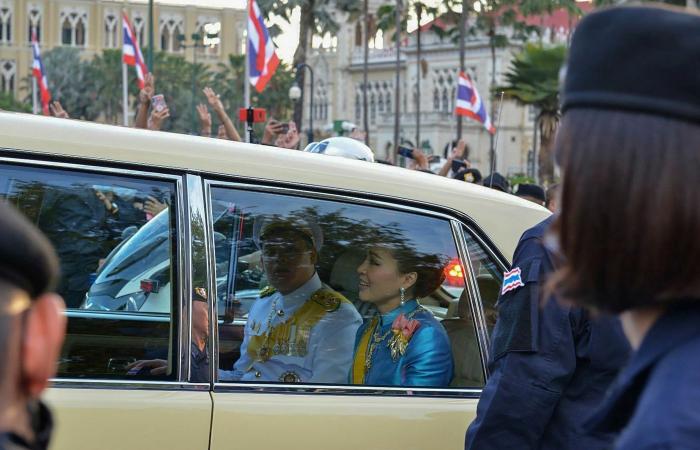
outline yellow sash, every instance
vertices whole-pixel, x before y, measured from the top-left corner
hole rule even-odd
[[[364,384],[365,380],[366,370],[365,364],[370,341],[373,332],[377,324],[377,318],[374,317],[364,332],[362,336],[355,352],[352,370],[352,377],[351,384]]]
[[[248,346],[247,352],[253,361],[264,361],[275,355],[297,356],[306,357],[309,338],[313,328],[326,314],[331,313],[338,309],[341,303],[350,303],[347,299],[335,291],[322,289],[317,292],[286,321],[275,326],[260,335],[251,336]]]

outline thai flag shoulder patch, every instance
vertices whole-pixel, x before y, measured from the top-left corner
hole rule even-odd
[[[503,286],[501,292],[501,296],[520,287],[525,286],[522,280],[521,271],[520,267],[516,267],[511,270],[504,273]]]

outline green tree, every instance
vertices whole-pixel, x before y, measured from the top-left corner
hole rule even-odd
[[[31,112],[32,110],[31,102],[23,101],[17,101],[12,93],[2,92],[0,95],[0,110],[6,111],[27,112]]]
[[[93,90],[85,93],[90,99],[88,108],[91,115],[97,117],[101,116],[106,123],[117,125],[123,99],[121,50],[104,50],[102,55],[95,55],[87,67],[87,77]],[[130,69],[134,78],[129,80],[129,86],[132,96],[137,94],[134,70]]]
[[[273,13],[288,22],[292,23],[292,12],[299,7],[301,15],[299,26],[300,31],[299,38],[293,61],[293,67],[306,62],[310,39],[313,34],[324,35],[328,32],[335,34],[340,28],[332,13],[336,11],[357,15],[361,12],[361,4],[359,0],[259,0],[258,4],[266,17]],[[297,102],[294,106],[293,120],[301,127],[302,112],[303,108],[302,102]],[[299,86],[304,86],[305,74],[303,70],[298,74]],[[272,26],[270,32],[274,35],[280,33],[278,27]]]
[[[545,47],[541,45],[529,44],[524,49],[512,62],[505,76],[506,85],[498,88],[510,97],[515,99],[521,104],[534,106],[538,111],[536,122],[540,135],[540,144],[538,161],[540,178],[545,184],[552,182],[554,167],[552,153],[553,139],[559,123],[559,72],[565,60],[566,48],[562,46],[550,47]]]

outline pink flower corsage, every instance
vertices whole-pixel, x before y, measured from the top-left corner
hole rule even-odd
[[[395,363],[401,356],[405,354],[407,346],[416,330],[420,327],[420,323],[418,320],[406,318],[405,314],[400,314],[393,322],[391,329],[393,335],[389,342],[389,346],[392,359]]]

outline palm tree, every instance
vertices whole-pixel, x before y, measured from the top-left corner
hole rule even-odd
[[[266,17],[273,13],[291,24],[293,11],[298,7],[301,13],[299,29],[299,38],[293,61],[293,67],[298,67],[299,64],[306,63],[307,59],[307,52],[311,35],[315,34],[324,35],[328,32],[336,33],[340,27],[333,17],[332,10],[353,14],[358,14],[360,10],[360,0],[258,0],[258,4]],[[301,127],[303,101],[299,101],[294,106],[294,121]],[[304,87],[305,74],[303,70],[296,75],[300,87]],[[279,27],[273,26],[269,28],[273,36],[279,34]]]
[[[565,60],[566,50],[565,46],[545,47],[541,45],[529,44],[524,49],[512,62],[505,76],[507,85],[496,88],[523,105],[533,105],[537,110],[536,125],[541,136],[538,161],[540,181],[547,185],[553,181],[553,161],[551,150],[560,115],[558,91],[559,85],[559,72]]]

